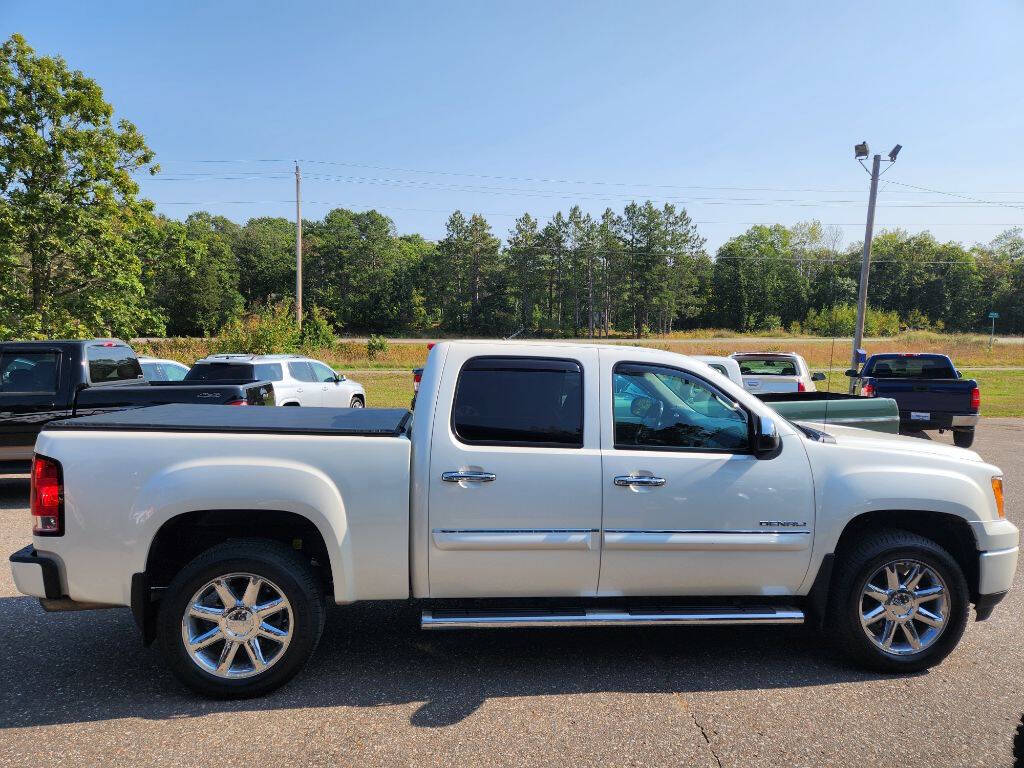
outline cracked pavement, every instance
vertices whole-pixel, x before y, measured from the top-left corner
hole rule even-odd
[[[938,669],[907,677],[878,675],[846,666],[814,633],[802,627],[537,630],[425,633],[418,630],[416,603],[374,603],[331,609],[324,639],[307,669],[288,686],[262,699],[238,702],[203,701],[187,693],[167,674],[155,648],[142,648],[128,609],[46,615],[34,600],[16,594],[7,568],[0,569],[0,765],[222,766],[262,764],[343,765],[512,765],[835,766],[895,765],[960,766],[1010,766],[1013,734],[1024,709],[1024,592],[1019,574],[1013,590],[988,622],[970,625],[958,649]],[[975,450],[1005,471],[1008,517],[1024,521],[1024,419],[986,419],[979,430]],[[28,542],[27,482],[0,478],[0,546],[10,553]]]

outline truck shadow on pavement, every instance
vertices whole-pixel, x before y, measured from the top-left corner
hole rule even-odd
[[[239,701],[217,701],[200,698],[182,687],[165,669],[157,649],[143,647],[128,609],[46,615],[33,598],[0,598],[0,625],[3,629],[3,662],[0,666],[0,729],[138,717],[154,720],[195,717],[222,712],[253,712],[314,707],[367,707],[422,703],[410,717],[411,725],[428,728],[458,724],[490,698],[606,692],[643,693],[677,693],[813,686],[874,679],[880,676],[845,666],[817,634],[803,627],[753,628],[645,628],[424,632],[418,628],[418,603],[372,603],[330,608],[327,629],[313,658],[301,674],[282,689],[262,698]]]

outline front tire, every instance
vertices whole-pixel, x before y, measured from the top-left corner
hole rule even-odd
[[[352,408],[364,408],[365,405],[361,397],[356,396],[351,399],[350,406]]]
[[[973,443],[975,435],[975,431],[973,427],[972,429],[953,429],[953,439],[955,446],[963,448],[970,448]]]
[[[890,530],[866,536],[852,545],[841,558],[832,582],[825,625],[834,644],[851,659],[863,666],[885,672],[909,673],[926,669],[941,662],[958,643],[965,629],[969,611],[969,592],[963,572],[952,556],[936,543],[917,534],[899,530]]]
[[[216,698],[242,698],[261,695],[279,687],[296,675],[314,651],[326,623],[323,592],[310,566],[295,551],[278,542],[261,539],[238,539],[224,542],[199,555],[173,578],[161,603],[157,627],[159,645],[173,674],[185,685],[203,695]]]

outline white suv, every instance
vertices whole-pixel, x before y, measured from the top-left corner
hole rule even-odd
[[[183,381],[207,382],[222,381],[240,382],[272,381],[277,405],[365,408],[366,396],[362,385],[345,377],[320,361],[298,355],[270,355],[216,354],[197,361]]]

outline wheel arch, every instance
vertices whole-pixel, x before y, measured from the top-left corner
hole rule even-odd
[[[949,513],[924,510],[875,510],[862,513],[853,518],[845,525],[833,550],[824,555],[808,594],[808,603],[814,622],[820,626],[824,616],[835,564],[859,538],[867,533],[888,529],[903,530],[918,534],[934,542],[950,553],[961,569],[967,582],[971,601],[975,602],[978,598],[979,570],[977,541],[970,525],[963,517]]]

